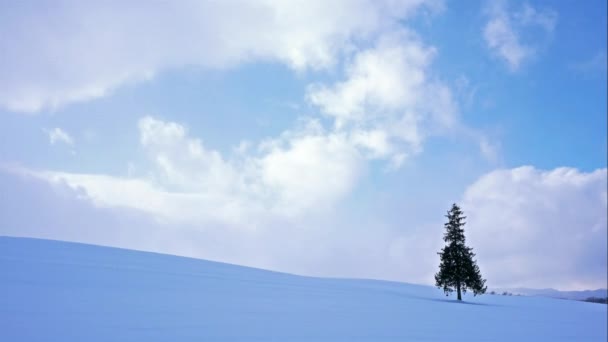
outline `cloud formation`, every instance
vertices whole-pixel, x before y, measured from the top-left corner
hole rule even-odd
[[[450,129],[458,122],[458,110],[449,88],[436,78],[429,70],[435,48],[425,45],[414,33],[402,28],[391,28],[376,37],[372,45],[366,48],[353,46],[349,61],[344,64],[344,80],[328,84],[316,83],[308,87],[308,99],[331,123],[328,128],[317,118],[303,118],[293,127],[284,131],[278,136],[265,139],[257,143],[239,147],[231,154],[223,154],[206,146],[200,139],[189,135],[186,127],[180,123],[163,121],[152,117],[141,118],[138,125],[141,146],[152,166],[144,176],[125,178],[103,175],[42,171],[30,172],[53,182],[65,182],[73,188],[82,188],[98,205],[131,207],[172,222],[218,222],[237,225],[255,226],[270,218],[295,218],[308,213],[327,210],[353,190],[369,161],[378,159],[388,161],[388,168],[399,168],[407,158],[420,152],[427,137]]]
[[[195,66],[206,68],[227,68],[256,60],[284,63],[294,70],[323,69],[333,66],[341,54],[348,51],[357,40],[366,39],[397,24],[398,20],[406,18],[421,9],[436,11],[442,8],[439,0],[373,1],[369,0],[303,1],[183,1],[175,2],[129,2],[103,1],[3,2],[0,6],[0,31],[3,35],[0,45],[3,56],[0,68],[0,105],[12,111],[33,112],[60,107],[69,103],[97,98],[124,84],[143,81],[168,68]]]
[[[143,117],[139,122],[140,143],[152,166],[146,176],[125,178],[99,174],[80,174],[50,171],[25,171],[25,173],[43,178],[53,183],[64,183],[74,189],[82,189],[93,202],[102,207],[125,207],[143,211],[164,222],[181,223],[207,223],[211,222],[236,225],[243,228],[252,228],[269,218],[288,218],[300,216],[304,213],[327,210],[334,203],[348,193],[355,184],[364,165],[362,156],[345,135],[326,131],[315,121],[309,121],[294,131],[285,131],[280,137],[263,141],[257,147],[257,152],[245,155],[236,154],[226,159],[217,151],[208,148],[198,139],[189,136],[186,127],[174,122],[166,122],[150,117]]]
[[[310,102],[319,107],[322,113],[334,120],[334,130],[341,132],[349,132],[355,144],[367,151],[368,156],[375,158],[389,158],[397,167],[409,156],[419,152],[426,137],[451,127],[456,123],[458,110],[449,88],[434,78],[429,68],[436,50],[422,43],[414,33],[402,29],[380,37],[374,47],[357,53],[345,68],[345,80],[331,85],[315,84],[309,87],[307,96]]]
[[[62,181],[75,188],[82,187],[98,205],[132,207],[171,221],[215,221],[225,223],[255,225],[269,217],[297,217],[310,212],[328,210],[355,187],[369,160],[379,159],[389,161],[389,168],[398,168],[407,158],[420,152],[427,137],[449,129],[458,121],[457,107],[447,86],[430,76],[428,69],[435,49],[425,46],[413,33],[398,30],[379,37],[376,45],[353,53],[353,62],[346,65],[345,80],[331,85],[315,84],[310,86],[308,96],[312,104],[332,120],[333,126],[326,128],[318,119],[304,118],[294,127],[273,138],[268,138],[249,148],[237,148],[233,155],[223,155],[218,151],[206,147],[200,139],[189,136],[185,125],[173,122],[167,122],[151,117],[143,117],[138,124],[141,145],[152,165],[147,177],[123,179],[106,175],[83,175],[47,171],[34,173],[55,182]]]
[[[73,140],[72,138],[67,132],[60,128],[56,127],[56,128],[49,130],[45,130],[49,137],[49,141],[51,145],[55,145],[57,143],[64,143],[68,145],[73,145]]]
[[[527,3],[523,4],[522,8],[516,11],[510,11],[506,1],[498,0],[491,2],[486,11],[489,19],[483,29],[483,35],[488,48],[497,56],[505,62],[511,71],[517,71],[525,61],[535,56],[538,50],[539,39],[533,36],[539,33],[533,33],[533,29],[540,29],[541,33],[546,36],[552,33],[557,23],[558,14],[553,10],[549,9],[536,9]]]
[[[470,244],[475,248],[482,270],[490,283],[505,287],[543,287],[551,284],[562,289],[605,288],[608,267],[606,258],[607,248],[607,169],[601,169],[591,172],[583,172],[573,168],[558,168],[546,171],[529,166],[493,171],[481,177],[467,189],[463,197],[463,208],[468,218],[466,229]]]

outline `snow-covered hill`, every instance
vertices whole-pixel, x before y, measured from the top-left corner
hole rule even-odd
[[[433,287],[381,281],[311,278],[201,260],[104,247],[44,240],[0,237],[0,341],[373,341],[557,341],[607,341],[607,305],[534,297],[483,296],[479,297],[465,296],[465,302],[458,303]]]

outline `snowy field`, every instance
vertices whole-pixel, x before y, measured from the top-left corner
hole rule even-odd
[[[496,296],[488,295],[477,297],[466,295],[462,304],[445,297],[442,292],[432,287],[382,281],[311,278],[200,260],[150,253],[53,241],[0,237],[0,341],[343,341],[607,341],[607,305],[537,297]]]

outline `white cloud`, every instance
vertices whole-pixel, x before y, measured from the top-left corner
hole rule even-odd
[[[434,49],[425,47],[412,33],[404,32],[398,36],[382,37],[375,48],[363,51],[355,55],[354,61],[347,66],[346,74],[347,79],[330,87],[319,85],[312,87],[309,92],[310,101],[321,108],[323,112],[335,118],[337,127],[340,128],[352,122],[370,121],[416,103],[419,93],[419,89],[426,81],[425,69],[434,54]]]
[[[56,127],[56,128],[49,130],[45,130],[49,137],[49,141],[51,145],[53,145],[57,143],[64,143],[69,145],[73,145],[73,140],[71,136],[65,131],[60,128]]]
[[[435,52],[433,48],[425,46],[416,35],[403,29],[391,29],[379,36],[377,43],[364,50],[354,48],[352,63],[346,63],[346,80],[332,85],[317,84],[309,88],[308,99],[334,121],[333,127],[326,129],[319,120],[306,119],[293,129],[285,131],[277,137],[264,140],[257,144],[245,143],[236,147],[231,155],[225,155],[204,145],[201,140],[189,136],[186,127],[178,123],[162,121],[151,117],[142,118],[139,122],[140,143],[153,167],[144,178],[115,178],[105,175],[70,174],[59,172],[34,172],[46,179],[65,182],[73,188],[82,187],[98,205],[131,207],[148,212],[164,220],[196,222],[216,221],[244,225],[254,225],[271,217],[296,217],[312,212],[328,210],[353,189],[370,158],[389,160],[391,170],[400,167],[407,157],[420,151],[426,138],[452,126],[457,120],[457,109],[449,89],[427,70]]]
[[[120,85],[149,79],[164,69],[185,66],[199,66],[207,68],[224,68],[255,60],[285,63],[295,70],[320,69],[332,66],[340,55],[350,49],[355,41],[368,38],[391,27],[421,8],[436,11],[441,9],[441,1],[435,0],[373,1],[369,0],[303,1],[184,1],[170,2],[58,1],[33,5],[1,3],[0,12],[9,14],[0,21],[0,32],[4,32],[0,45],[3,57],[0,67],[0,104],[12,111],[29,112],[56,108],[68,103],[87,100],[103,96]]]
[[[275,217],[291,218],[318,211],[327,211],[354,188],[369,159],[387,159],[393,169],[399,167],[409,155],[419,152],[426,137],[439,127],[449,127],[455,119],[456,110],[448,88],[430,77],[426,69],[434,50],[425,46],[411,33],[384,34],[377,45],[366,50],[355,52],[354,64],[347,66],[347,80],[334,86],[316,85],[317,89],[324,92],[323,96],[311,90],[309,96],[336,123],[328,130],[318,120],[306,119],[293,129],[284,131],[280,136],[264,140],[256,145],[250,143],[240,144],[232,155],[224,155],[205,146],[201,140],[189,136],[187,128],[180,124],[144,116],[139,122],[140,145],[153,166],[145,178],[119,178],[106,175],[72,174],[61,172],[34,172],[39,176],[54,182],[64,182],[74,188],[83,188],[97,205],[129,207],[145,211],[161,219],[176,222],[217,222],[253,226]],[[364,100],[350,98],[351,87],[364,89],[353,91]],[[330,110],[328,102],[337,108],[348,108],[338,112]],[[432,97],[436,100],[431,104],[426,101]]]
[[[402,163],[405,157],[419,152],[426,137],[452,126],[457,120],[457,106],[448,87],[433,77],[428,70],[436,49],[424,45],[414,33],[403,30],[399,30],[381,36],[374,47],[356,53],[352,61],[346,65],[345,80],[331,85],[315,84],[308,88],[308,100],[320,108],[321,112],[334,120],[336,132],[349,132],[353,143],[367,150],[372,158],[391,158],[397,166]]]
[[[289,218],[312,212],[328,210],[338,200],[348,193],[356,182],[363,166],[359,151],[350,144],[344,134],[325,132],[314,120],[294,131],[286,131],[279,138],[267,140],[258,145],[258,154],[236,154],[227,160],[217,151],[206,148],[200,140],[189,136],[185,126],[172,122],[166,122],[150,117],[144,117],[139,122],[140,143],[153,166],[146,178],[125,178],[96,174],[79,174],[49,171],[29,171],[26,172],[54,183],[64,183],[75,189],[82,189],[96,205],[104,207],[128,207],[146,212],[162,221],[194,223],[217,222],[249,227],[254,227],[268,218],[275,217]]]
[[[385,130],[379,129],[373,129],[371,130],[356,130],[352,132],[352,142],[356,145],[361,147],[368,152],[371,158],[384,158],[392,154],[393,148],[390,143],[388,134]]]
[[[150,117],[140,119],[138,125],[141,145],[158,171],[159,181],[172,189],[180,191],[191,191],[211,193],[224,192],[230,192],[230,187],[239,185],[235,172],[217,151],[207,149],[200,140],[188,136],[186,128],[180,124],[172,122],[166,122]]]
[[[348,141],[345,135],[337,133],[307,132],[307,134],[298,134],[294,136],[289,136],[273,141],[268,151],[260,159],[255,161],[259,166],[263,183],[267,188],[273,190],[274,195],[282,203],[281,210],[285,212],[302,212],[306,209],[315,207],[326,208],[337,200],[350,192],[358,179],[363,166],[363,161],[358,150]]]
[[[554,10],[548,9],[538,10],[526,3],[520,11],[509,12],[506,2],[498,0],[490,3],[487,12],[489,19],[483,30],[484,37],[489,49],[493,51],[497,56],[504,60],[512,71],[519,69],[523,62],[534,56],[537,52],[538,39],[526,39],[530,42],[524,42],[525,38],[529,38],[533,35],[530,30],[534,28],[540,28],[545,35],[553,33],[557,20],[557,14]]]
[[[553,32],[554,29],[557,22],[557,14],[554,10],[550,9],[537,10],[527,3],[524,3],[522,10],[513,14],[514,18],[524,26],[539,26],[547,32]]]
[[[492,286],[511,287],[545,287],[549,285],[563,289],[606,288],[607,266],[606,256],[607,250],[607,168],[587,173],[571,168],[559,168],[548,171],[539,170],[529,166],[512,169],[498,170],[486,174],[469,187],[464,194],[462,206],[468,218],[466,229],[470,244],[475,249],[482,272]]]
[[[529,47],[525,46],[521,44],[517,35],[511,27],[508,17],[500,14],[489,21],[484,30],[484,37],[489,48],[494,50],[498,55],[504,59],[512,70],[518,69],[523,60],[527,58],[533,54],[533,50]]]
[[[490,141],[487,137],[481,136],[479,139],[479,145],[480,151],[483,157],[487,160],[491,162],[497,162],[499,159],[499,145]]]
[[[434,12],[442,10],[440,1],[358,1],[249,2],[202,2],[156,3],[140,7],[133,5],[112,6],[108,3],[71,3],[53,7],[44,15],[25,7],[17,8],[13,19],[0,24],[16,34],[2,43],[11,48],[5,67],[14,64],[8,77],[0,81],[0,103],[14,110],[33,111],[102,95],[120,84],[146,79],[165,68],[188,65],[216,68],[230,67],[256,59],[285,63],[295,70],[327,68],[343,60],[345,79],[334,84],[315,84],[309,88],[308,99],[335,123],[329,130],[314,120],[257,144],[249,142],[238,145],[232,154],[223,155],[190,135],[182,124],[146,117],[139,121],[140,144],[153,167],[147,172],[145,166],[134,165],[144,177],[126,179],[107,175],[35,172],[48,180],[65,182],[72,187],[82,187],[97,205],[133,207],[153,214],[164,220],[185,221],[218,221],[240,224],[275,215],[290,217],[329,208],[352,190],[370,158],[388,160],[390,169],[399,168],[410,156],[420,152],[427,137],[452,126],[457,120],[457,108],[450,90],[428,70],[436,50],[424,44],[416,34],[405,29],[397,22],[422,8]],[[31,60],[16,58],[20,55],[37,57]]]

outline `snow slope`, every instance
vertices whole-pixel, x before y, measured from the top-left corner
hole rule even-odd
[[[473,341],[607,341],[607,305],[538,297],[466,296],[464,304],[456,302],[433,287],[381,281],[311,278],[200,260],[150,253],[46,240],[0,237],[0,341],[409,341],[460,340]]]

